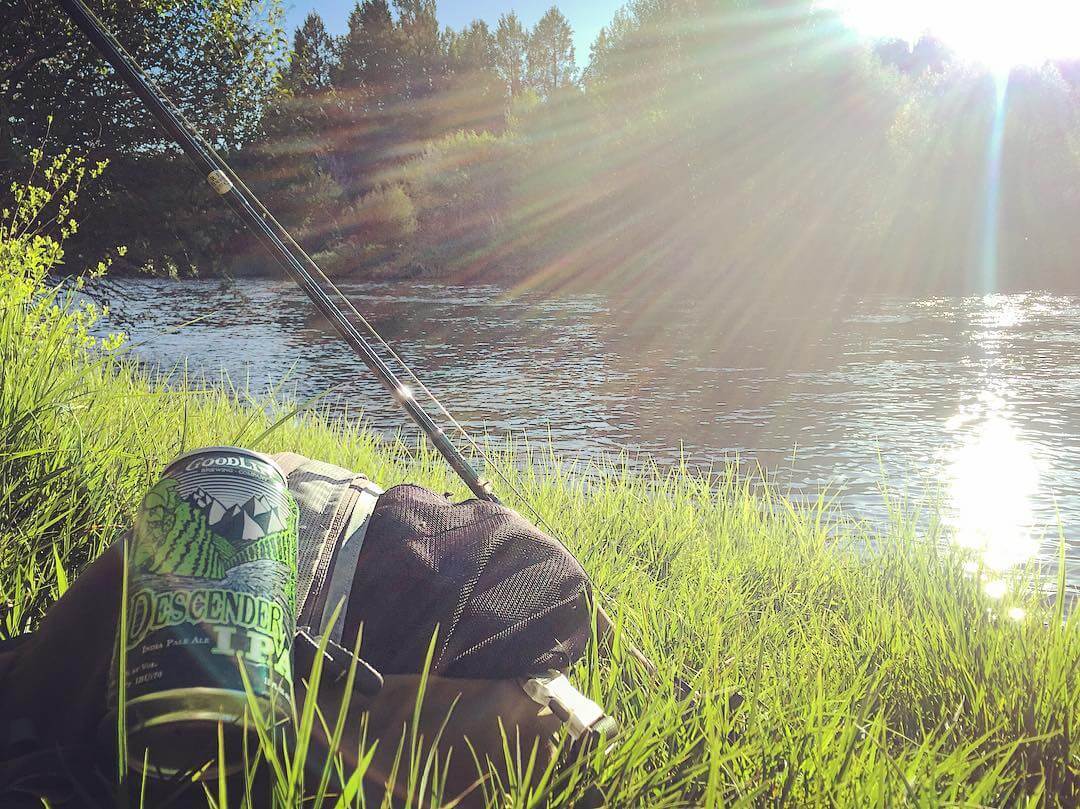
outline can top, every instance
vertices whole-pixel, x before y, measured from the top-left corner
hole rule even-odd
[[[235,455],[242,455],[257,459],[271,467],[281,478],[283,482],[287,483],[287,477],[278,463],[271,456],[249,449],[232,446],[209,446],[192,450],[178,456],[168,463],[162,472],[163,476],[178,464],[191,458],[208,453],[227,453]]]

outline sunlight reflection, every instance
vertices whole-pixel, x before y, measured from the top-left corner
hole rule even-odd
[[[989,328],[1007,328],[1017,326],[1024,321],[1024,310],[1022,305],[1016,301],[1016,295],[998,294],[983,295],[982,301],[986,309],[981,323]]]
[[[946,423],[949,429],[966,428],[961,445],[953,452],[948,464],[948,505],[957,543],[978,553],[986,567],[1002,571],[1027,560],[1037,552],[1039,543],[1032,534],[1034,499],[1039,489],[1040,469],[1031,447],[1020,435],[1002,411],[1002,401],[989,393],[980,398],[985,415],[973,427],[971,414],[962,414]],[[1004,582],[992,581],[985,586],[989,596],[998,597],[1004,594]]]

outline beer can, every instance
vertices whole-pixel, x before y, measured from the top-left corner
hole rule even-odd
[[[270,724],[291,715],[292,655],[295,621],[298,508],[275,461],[261,454],[233,447],[209,447],[182,455],[167,466],[160,480],[145,494],[138,511],[128,552],[125,646],[125,699],[129,764],[140,770],[147,754],[150,774],[168,777],[210,764],[216,773],[219,722],[225,727],[226,751],[239,760],[243,728],[253,731],[255,720]],[[249,693],[261,716],[251,716]]]

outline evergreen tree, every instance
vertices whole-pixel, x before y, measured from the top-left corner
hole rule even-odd
[[[467,28],[453,35],[448,45],[448,52],[456,69],[470,71],[494,71],[496,66],[496,41],[486,22],[477,19]]]
[[[342,40],[339,71],[339,82],[346,87],[362,85],[366,88],[368,95],[375,99],[375,106],[383,108],[389,104],[396,92],[401,70],[401,55],[402,41],[401,34],[394,22],[387,0],[365,0],[356,4],[349,16],[348,29]]]
[[[495,49],[496,69],[512,97],[516,97],[525,89],[528,78],[527,70],[528,48],[528,35],[514,11],[500,16],[495,34]]]
[[[339,51],[335,82],[339,86],[346,87],[354,85],[360,82],[364,64],[364,40],[366,35],[363,17],[364,13],[365,2],[356,2],[348,16],[346,33],[339,40]]]
[[[327,32],[323,21],[317,12],[311,12],[294,34],[294,42],[285,77],[285,85],[295,93],[309,94],[328,89],[331,85],[331,72],[336,62],[333,41]]]
[[[398,13],[398,25],[402,36],[403,54],[404,97],[410,101],[418,101],[434,92],[446,68],[445,51],[437,20],[435,0],[395,0],[394,5]]]
[[[508,92],[497,70],[496,38],[486,23],[479,20],[459,32],[449,31],[444,35],[447,50],[450,75],[448,88],[443,92],[446,103],[440,105],[444,119],[441,128],[445,130],[493,130],[501,128],[504,123],[508,97]]]
[[[347,31],[340,41],[340,59],[335,81],[337,93],[332,114],[336,116],[331,143],[331,172],[353,199],[368,193],[378,184],[378,178],[392,161],[402,127],[401,118],[405,94],[403,38],[387,0],[363,0],[355,5],[349,16]]]
[[[561,88],[574,82],[577,72],[573,39],[573,31],[567,18],[553,5],[538,21],[529,38],[528,53],[528,67],[530,80],[534,88],[544,95],[549,96]]]
[[[606,69],[605,63],[609,57],[611,49],[611,40],[606,27],[600,30],[596,38],[590,47],[589,63],[583,72],[582,81],[585,86],[590,87],[603,79]]]

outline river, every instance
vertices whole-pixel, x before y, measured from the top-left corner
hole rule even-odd
[[[886,497],[941,514],[954,541],[978,549],[988,568],[1001,571],[1034,558],[1056,567],[1061,534],[1065,537],[1071,590],[1080,588],[1080,299],[1046,294],[927,298],[850,297],[811,306],[719,306],[705,300],[675,302],[637,295],[511,293],[498,288],[396,283],[344,285],[346,293],[462,422],[478,431],[551,442],[562,456],[586,459],[625,452],[635,459],[706,466],[733,460],[764,471],[795,499],[830,492],[847,514],[879,524],[887,519]],[[300,400],[334,387],[332,405],[362,411],[375,428],[388,433],[404,427],[402,414],[288,282],[248,279],[227,283],[197,280],[121,279],[102,292],[113,310],[103,327],[128,331],[142,360],[168,370],[180,365],[215,378],[221,370],[256,393],[276,384]]]

